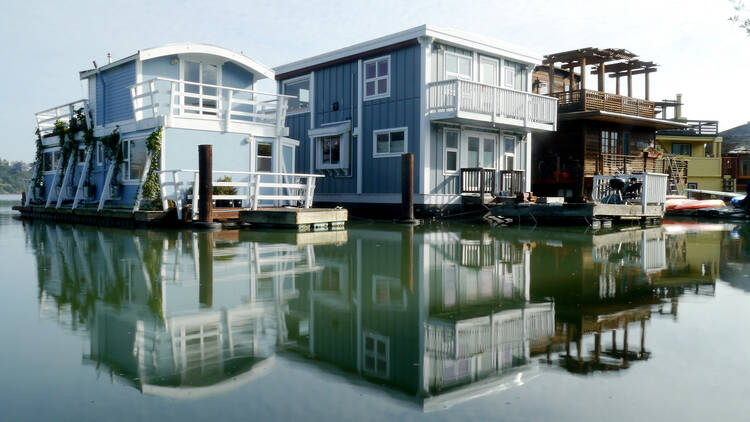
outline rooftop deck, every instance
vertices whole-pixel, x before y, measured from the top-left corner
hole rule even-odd
[[[686,123],[689,127],[681,129],[664,129],[657,132],[658,135],[685,136],[694,136],[698,137],[703,136],[715,136],[719,133],[718,126],[718,121],[712,120],[676,120],[682,123]]]
[[[457,79],[429,82],[427,92],[427,113],[432,120],[445,120],[470,121],[519,127],[532,131],[555,131],[557,121],[557,100],[551,97],[495,86]]]
[[[577,90],[551,93],[549,95],[559,100],[559,109],[560,113],[576,112],[581,111],[604,111],[647,118],[654,118],[655,114],[654,110],[655,102],[599,91],[584,89]]]

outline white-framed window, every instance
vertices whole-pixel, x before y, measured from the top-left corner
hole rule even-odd
[[[311,99],[310,92],[310,75],[306,75],[300,77],[291,79],[283,82],[283,94],[297,97],[288,99],[288,114],[293,114],[309,112],[309,108]]]
[[[102,142],[97,141],[95,149],[96,153],[96,165],[98,166],[102,166],[104,162],[104,153],[103,146]]]
[[[205,86],[202,84],[217,86],[221,84],[221,66],[216,63],[207,63],[190,60],[181,60],[181,75],[183,83],[182,110],[187,114],[210,116],[217,116],[218,109],[219,93],[217,88],[210,86]]]
[[[391,157],[398,156],[408,151],[408,128],[406,127],[399,128],[376,130],[373,133],[373,155],[375,158],[384,157]]]
[[[375,306],[399,309],[406,309],[407,305],[407,294],[399,278],[389,277],[378,275],[373,275],[372,282],[372,301]]]
[[[257,142],[256,149],[256,171],[261,172],[272,172],[273,152],[273,148],[272,143],[268,142]]]
[[[503,67],[504,76],[503,83],[504,87],[511,88],[515,88],[515,79],[516,71],[514,66],[509,66],[507,65]]]
[[[390,95],[390,75],[391,66],[390,55],[368,60],[363,63],[364,73],[364,100],[369,100],[387,97]]]
[[[549,86],[548,82],[542,81],[539,82],[538,90],[538,94],[544,95],[549,94]]]
[[[61,154],[60,153],[60,148],[56,148],[58,149],[45,151],[43,157],[43,172],[55,172],[59,163]]]
[[[316,138],[317,150],[317,168],[322,169],[329,169],[348,168],[348,144],[346,140],[348,133],[338,135],[328,136],[324,136]]]
[[[513,135],[503,135],[503,146],[504,168],[506,170],[515,170],[515,149],[517,137]]]
[[[453,174],[457,172],[459,167],[459,138],[460,134],[458,130],[450,129],[445,129],[443,133],[443,144],[444,146],[443,163],[444,174]]]
[[[389,360],[390,356],[389,347],[389,338],[370,331],[364,331],[363,334],[363,357],[364,361],[362,366],[365,373],[369,375],[385,379],[389,378]]]
[[[481,56],[479,60],[479,67],[480,79],[479,77],[481,83],[494,86],[498,86],[499,70],[500,62],[496,59],[484,56]]]
[[[445,73],[447,78],[453,77],[463,79],[472,79],[472,57],[470,56],[459,54],[454,52],[446,51],[445,54]]]
[[[147,151],[145,139],[128,139],[122,141],[123,162],[121,172],[123,182],[124,181],[139,181],[143,174],[146,162],[147,155]]]

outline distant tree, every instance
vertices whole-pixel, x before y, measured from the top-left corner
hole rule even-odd
[[[30,166],[26,163],[18,161],[12,162],[0,158],[0,194],[13,193],[19,193],[23,191],[24,187],[23,180],[31,178],[31,173]]]
[[[750,35],[750,10],[746,6],[743,0],[729,0],[733,7],[734,11],[733,15],[729,17],[729,21],[735,24],[746,32],[749,37]]]

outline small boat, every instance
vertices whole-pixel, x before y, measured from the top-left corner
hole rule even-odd
[[[716,199],[703,200],[683,199],[675,199],[673,200],[667,200],[667,209],[681,210],[686,209],[695,209],[712,208],[725,207],[726,205],[724,201]]]

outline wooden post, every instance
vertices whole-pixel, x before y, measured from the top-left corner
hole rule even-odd
[[[484,170],[481,166],[478,171],[479,177],[479,195],[480,203],[484,204],[484,197],[485,185]]]
[[[580,77],[581,77],[580,84],[580,89],[585,91],[586,87],[585,83],[586,75],[586,59],[585,57],[581,57],[580,64],[581,68]]]
[[[597,80],[598,91],[603,92],[605,91],[605,82],[604,78],[605,74],[605,66],[604,62],[603,62],[599,64],[598,69],[598,82]]]
[[[632,68],[629,67],[627,71],[627,75],[628,93],[628,97],[632,97],[633,96],[632,91]]]
[[[199,303],[206,306],[212,306],[213,298],[213,233],[198,233],[198,240],[199,262]]]
[[[620,95],[620,78],[619,74],[618,74],[615,79],[616,81],[616,94],[619,95]]]
[[[402,199],[401,214],[402,220],[414,220],[414,153],[406,153],[402,155],[401,172],[402,180],[401,187]]]
[[[212,192],[213,188],[212,183],[212,145],[199,145],[199,199],[198,203],[199,221],[209,223],[213,221],[213,217]]]
[[[650,92],[649,73],[650,73],[648,69],[645,69],[645,74],[644,72],[645,80],[645,99],[648,100],[650,99]]]
[[[548,94],[550,94],[553,92],[554,82],[554,63],[550,62],[548,65]]]

